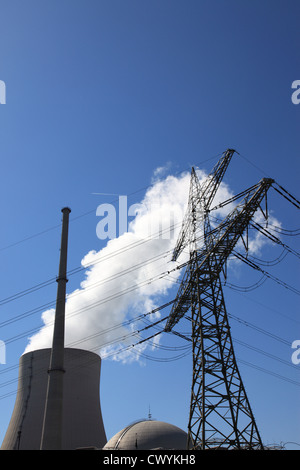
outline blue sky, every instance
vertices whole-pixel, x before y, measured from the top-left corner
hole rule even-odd
[[[177,175],[195,165],[208,173],[226,148],[234,148],[241,154],[233,159],[224,180],[235,194],[268,174],[298,198],[299,194],[299,142],[300,106],[292,103],[292,82],[300,78],[298,50],[300,5],[297,1],[185,1],[81,0],[21,1],[0,1],[0,79],[6,83],[6,105],[0,105],[1,191],[2,229],[0,233],[2,300],[56,276],[59,255],[61,208],[66,205],[71,207],[68,269],[76,268],[90,250],[99,250],[106,245],[96,237],[96,207],[115,198],[96,195],[95,192],[126,194],[130,204],[140,202],[150,185],[156,168],[167,165],[168,173]],[[178,361],[123,364],[107,360],[102,363],[101,401],[107,434],[111,436],[132,421],[148,415],[149,403],[154,417],[185,428],[187,423],[192,359],[188,356]],[[237,356],[262,368],[299,382],[299,368],[291,367],[291,342],[299,338],[299,296],[268,279],[261,288],[245,294],[224,287],[229,312],[287,341],[280,342],[232,318],[233,337],[285,360],[285,365],[236,343]],[[241,363],[241,371],[263,440],[267,443],[300,442],[298,386]],[[27,344],[27,336],[13,341],[8,340],[42,324],[39,313],[0,329],[0,339],[6,342],[6,365],[0,365],[0,372],[16,365]],[[5,321],[55,299],[56,285],[52,285],[3,305],[1,318]],[[271,195],[270,206],[283,227],[292,230],[299,228],[296,209],[277,195]],[[294,287],[299,286],[299,262],[290,254],[271,273]],[[10,394],[0,400],[1,416],[0,441],[4,436],[15,401],[16,382],[2,388],[1,395]],[[249,269],[231,283],[248,286],[257,279]],[[278,249],[268,245],[260,257],[271,260],[278,256]],[[69,293],[79,287],[83,273],[73,275],[68,284]],[[4,383],[17,377],[17,368],[0,375]],[[284,242],[297,249],[297,237],[286,237]],[[170,291],[161,303],[169,299]]]

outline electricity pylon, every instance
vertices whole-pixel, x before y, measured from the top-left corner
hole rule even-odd
[[[192,170],[190,184],[188,205],[182,225],[181,231],[179,235],[177,243],[173,253],[172,261],[175,261],[186,246],[189,245],[189,251],[192,252],[196,249],[196,243],[199,233],[202,229],[201,224],[205,218],[207,221],[207,213],[225,174],[235,150],[229,148],[222,156],[209,175],[201,185],[193,167]]]
[[[230,449],[264,449],[237,365],[232,342],[221,282],[221,274],[232,251],[244,232],[273,182],[271,179],[264,179],[244,193],[246,198],[214,229],[210,229],[209,208],[221,180],[215,177],[221,167],[225,171],[232,155],[227,152],[201,187],[194,168],[192,170],[188,208],[183,223],[182,229],[173,253],[173,259],[177,258],[185,245],[190,245],[190,258],[164,331],[171,331],[174,325],[190,310],[192,327],[193,361],[193,374],[188,432],[188,449],[196,449],[225,448]],[[199,239],[204,240],[202,247],[198,248]],[[199,237],[199,229],[203,231]]]

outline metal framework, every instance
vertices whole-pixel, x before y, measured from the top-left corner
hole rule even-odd
[[[211,204],[234,151],[227,150],[202,186],[193,168],[192,171],[188,206],[176,247],[173,253],[173,261],[177,258],[185,246],[190,245],[190,258],[164,331],[171,331],[174,325],[189,311],[191,315],[193,352],[193,375],[191,393],[190,413],[188,427],[188,449],[201,449],[221,448],[230,449],[262,449],[263,445],[255,421],[237,365],[232,342],[222,287],[221,275],[229,256],[244,232],[273,182],[271,179],[263,179],[256,185],[243,192],[245,198],[215,229],[210,228],[209,209]],[[202,239],[202,246],[197,246]]]

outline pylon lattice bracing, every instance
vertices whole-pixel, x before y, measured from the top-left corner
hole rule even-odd
[[[227,150],[201,186],[196,173],[192,168],[188,206],[176,247],[172,255],[175,261],[185,247],[189,246],[190,258],[164,331],[169,331],[189,310],[191,314],[193,353],[193,375],[191,393],[190,413],[188,427],[188,448],[195,449],[225,448],[230,449],[262,449],[263,445],[256,424],[238,368],[233,347],[221,280],[221,274],[232,251],[246,229],[272,184],[273,180],[265,178],[245,192],[245,198],[216,228],[211,229],[209,217],[210,207],[235,150]],[[198,248],[198,241],[204,237],[204,243]]]

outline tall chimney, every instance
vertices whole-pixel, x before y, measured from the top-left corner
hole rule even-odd
[[[70,209],[63,208],[63,218],[60,259],[55,320],[52,348],[41,349],[25,353],[20,357],[19,370],[18,389],[13,413],[0,450],[24,450],[55,449],[72,450],[80,448],[103,448],[107,440],[102,415],[99,395],[101,359],[98,354],[88,351],[70,348],[64,348],[64,329],[66,282],[68,223]]]
[[[57,293],[55,319],[50,364],[48,372],[48,384],[46,398],[44,418],[40,448],[43,450],[59,450],[62,446],[62,427],[63,405],[63,387],[64,365],[64,342],[65,320],[65,310],[67,262],[68,230],[70,209],[66,207],[62,209],[63,216],[61,242],[59,273],[57,280]]]

